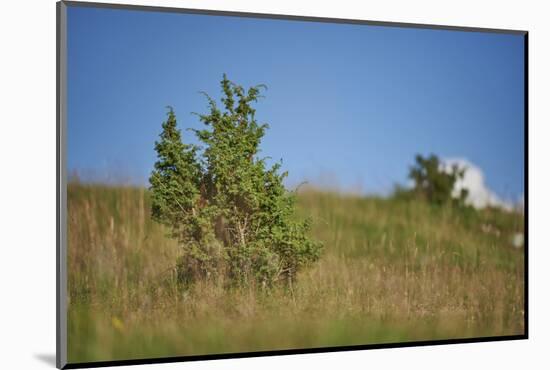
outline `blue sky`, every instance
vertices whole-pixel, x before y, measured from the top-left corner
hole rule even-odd
[[[415,154],[434,153],[443,158],[465,158],[483,170],[487,186],[503,198],[516,199],[523,193],[524,171],[523,36],[513,35],[306,22],[68,7],[68,168],[84,175],[91,174],[98,179],[122,179],[145,185],[155,159],[154,142],[158,137],[168,104],[174,107],[181,129],[202,126],[191,112],[206,112],[206,101],[198,92],[202,90],[218,99],[221,74],[242,85],[266,84],[268,89],[257,106],[257,119],[270,125],[261,145],[261,155],[283,160],[283,169],[289,171],[288,185],[297,184],[303,181],[372,193],[388,194],[395,183],[405,183]],[[185,142],[196,142],[190,132],[183,131]]]

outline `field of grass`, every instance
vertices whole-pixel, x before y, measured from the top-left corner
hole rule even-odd
[[[166,237],[167,230],[150,220],[148,192],[141,188],[74,184],[68,186],[68,362],[81,362],[284,349],[524,334],[524,248],[514,248],[511,243],[512,233],[523,231],[523,215],[492,210],[480,212],[433,207],[428,204],[306,190],[299,193],[299,213],[313,219],[312,237],[324,242],[325,247],[320,262],[299,274],[299,280],[292,290],[279,288],[266,292],[251,290],[228,290],[209,284],[199,284],[187,291],[179,289],[172,268],[180,251],[175,241]]]

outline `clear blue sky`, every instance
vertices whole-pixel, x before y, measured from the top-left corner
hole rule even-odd
[[[124,178],[145,185],[155,160],[154,141],[158,138],[168,105],[174,106],[181,129],[201,126],[192,112],[205,112],[207,102],[198,92],[203,90],[219,98],[219,82],[224,72],[234,81],[245,86],[263,83],[269,87],[257,107],[257,119],[270,125],[262,144],[262,155],[283,160],[283,169],[290,171],[289,184],[296,184],[304,180],[311,182],[333,182],[344,188],[361,187],[363,191],[387,194],[395,183],[405,183],[408,169],[416,153],[468,159],[483,170],[488,186],[503,198],[516,199],[523,191],[524,171],[523,36],[513,35],[273,20],[68,7],[68,169],[102,178]],[[195,142],[190,132],[184,131],[184,141]]]

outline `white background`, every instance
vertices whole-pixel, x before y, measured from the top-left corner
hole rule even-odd
[[[0,368],[53,368],[55,349],[55,186],[56,182],[55,143],[56,139],[55,108],[55,0],[2,1],[0,13],[0,308]],[[548,171],[550,128],[548,85],[550,68],[548,11],[544,1],[494,1],[386,0],[375,5],[362,1],[341,0],[328,2],[297,0],[155,1],[130,1],[137,4],[360,19],[496,28],[529,30],[529,104],[529,163],[530,311],[530,340],[518,341],[347,352],[141,366],[140,369],[251,369],[310,368],[393,368],[397,367],[431,369],[497,368],[501,369],[548,368],[550,362],[544,352],[550,348],[549,262],[550,256],[548,217],[550,178]]]

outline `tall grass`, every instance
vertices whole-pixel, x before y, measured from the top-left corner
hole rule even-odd
[[[93,185],[73,183],[68,188],[68,266],[69,273],[68,344],[69,362],[77,362],[330,346],[523,334],[524,311],[523,249],[512,248],[510,238],[514,232],[522,231],[523,216],[494,210],[475,212],[432,207],[424,203],[341,195],[310,190],[299,194],[299,211],[302,216],[311,216],[314,222],[312,236],[326,244],[323,256],[318,263],[300,274],[297,284],[290,289],[279,288],[267,291],[241,289],[227,290],[213,284],[201,283],[188,290],[177,288],[173,267],[180,250],[176,243],[166,236],[167,230],[150,220],[148,192],[142,188]]]

